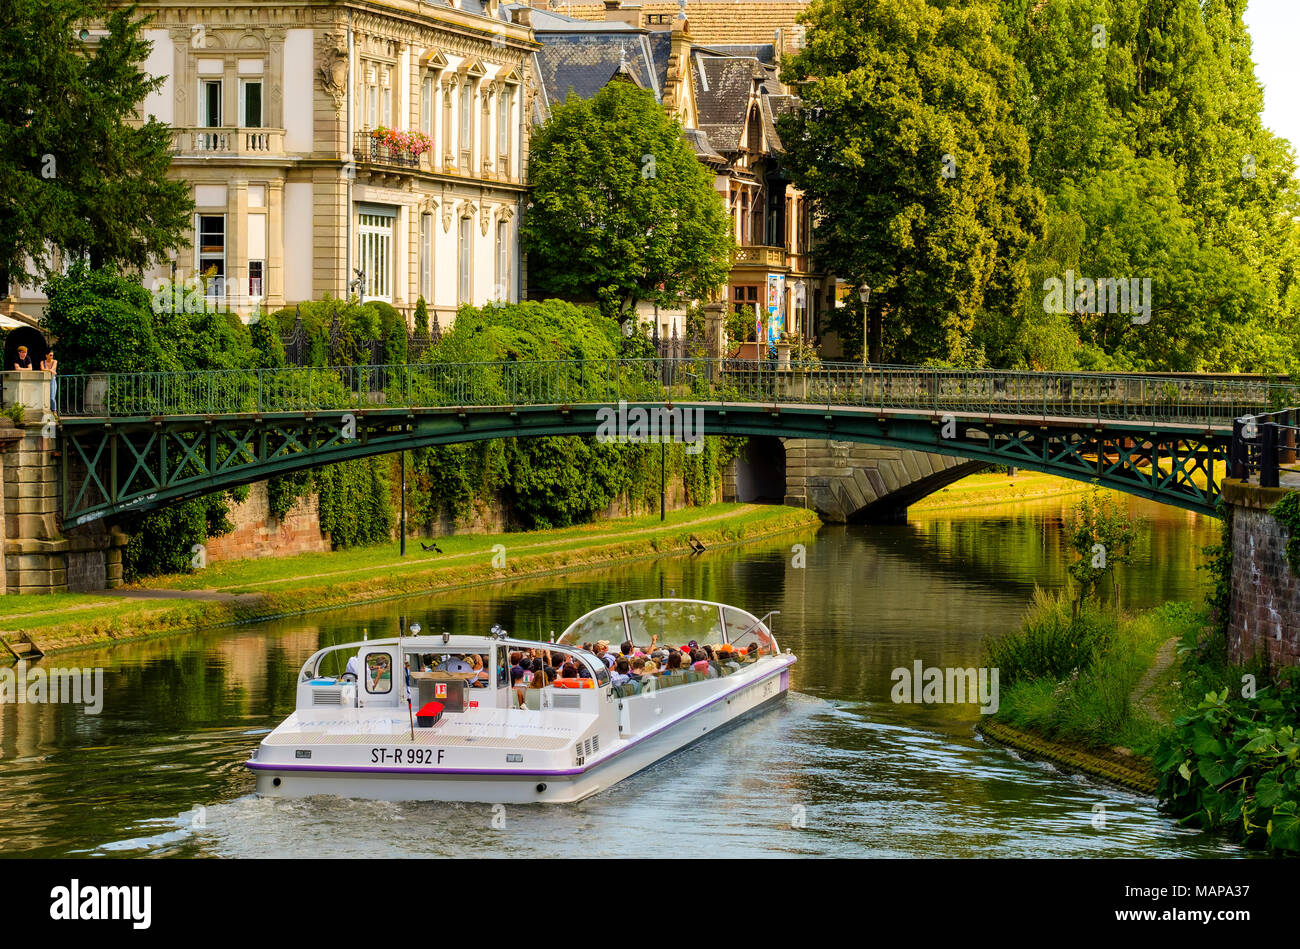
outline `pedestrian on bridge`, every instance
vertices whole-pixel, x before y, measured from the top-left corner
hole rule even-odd
[[[53,345],[51,346],[42,361],[41,366],[42,370],[51,373],[50,402],[51,410],[57,412],[57,368],[58,362],[55,357]]]

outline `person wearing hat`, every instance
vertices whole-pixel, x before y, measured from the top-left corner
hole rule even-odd
[[[16,350],[16,358],[12,368],[15,371],[33,370],[32,362],[28,355],[28,348],[24,345],[19,345]]]
[[[609,669],[613,669],[615,661],[613,655],[609,652],[610,642],[606,640],[600,640],[595,644],[594,653]]]

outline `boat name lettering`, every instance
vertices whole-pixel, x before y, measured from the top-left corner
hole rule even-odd
[[[370,762],[380,764],[392,763],[397,764],[441,764],[445,753],[445,749],[419,748],[381,748],[372,748]]]

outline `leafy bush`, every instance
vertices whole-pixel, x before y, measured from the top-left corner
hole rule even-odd
[[[1158,793],[1163,804],[1186,823],[1209,829],[1230,829],[1245,843],[1293,853],[1300,852],[1300,773],[1296,724],[1300,717],[1300,684],[1294,679],[1258,691],[1253,698],[1230,696],[1227,688],[1207,694],[1192,712],[1177,719],[1171,731],[1160,742],[1153,762],[1160,774]]]
[[[1071,615],[1071,606],[1065,594],[1052,595],[1036,587],[1033,603],[1024,618],[1020,629],[986,643],[987,665],[998,668],[1003,689],[1019,681],[1041,678],[1059,680],[1076,671],[1083,672],[1089,668],[1098,654],[1107,647],[1116,630],[1115,620],[1094,609],[1083,609],[1077,617]]]

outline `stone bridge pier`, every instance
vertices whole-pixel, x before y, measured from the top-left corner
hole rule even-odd
[[[86,592],[119,586],[122,581],[122,550],[129,538],[119,530],[99,524],[67,531],[61,523],[60,460],[50,404],[50,374],[40,371],[0,373],[0,401],[6,409],[20,405],[24,409],[16,426],[8,416],[0,416],[0,482],[3,486],[3,517],[0,521],[0,550],[3,554],[3,568],[0,572],[0,593],[28,594],[60,592]]]
[[[987,466],[984,462],[855,442],[815,439],[782,439],[775,437],[750,437],[744,453],[735,461],[724,489],[724,497],[741,501],[772,501],[811,509],[831,523],[905,523],[907,508],[924,497]]]

